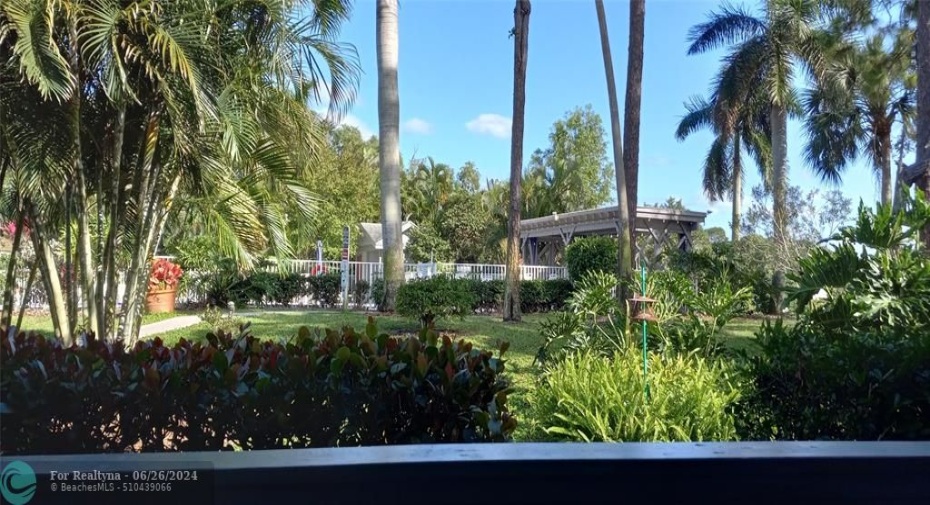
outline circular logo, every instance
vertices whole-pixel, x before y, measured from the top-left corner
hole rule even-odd
[[[23,505],[29,502],[34,496],[36,489],[36,477],[32,468],[26,463],[22,461],[13,461],[6,465],[0,474],[0,493],[4,499],[12,505]]]

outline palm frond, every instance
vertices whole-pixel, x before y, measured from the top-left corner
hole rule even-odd
[[[710,129],[713,128],[713,105],[701,97],[692,97],[685,105],[687,113],[680,121],[675,134],[676,137],[680,142],[699,129],[706,128]]]
[[[711,202],[724,199],[732,186],[732,147],[726,138],[718,136],[709,149],[703,168],[703,190]]]
[[[15,33],[12,51],[25,78],[36,87],[45,99],[66,100],[74,90],[75,78],[71,74],[68,63],[55,41],[55,33],[60,27],[59,23],[61,14],[57,8],[56,2],[45,2],[25,0],[5,0],[0,6],[10,24],[6,29],[6,37],[10,37],[9,32]]]
[[[689,55],[697,54],[744,41],[744,40],[762,35],[766,30],[766,24],[741,7],[734,7],[730,5],[724,5],[719,13],[711,13],[708,20],[691,28],[688,37],[690,44],[688,51]]]

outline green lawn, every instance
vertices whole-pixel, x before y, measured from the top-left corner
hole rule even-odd
[[[52,322],[49,316],[45,315],[24,315],[21,327],[23,330],[34,331],[47,335],[54,334]],[[143,324],[148,324],[179,316],[196,314],[196,312],[180,311],[170,314],[145,314],[143,317]],[[15,320],[12,322],[15,324]]]

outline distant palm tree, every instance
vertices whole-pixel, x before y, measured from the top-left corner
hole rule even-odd
[[[896,122],[906,123],[912,120],[915,110],[914,76],[911,70],[911,55],[914,41],[911,32],[902,31],[890,51],[886,49],[886,37],[882,34],[873,35],[862,44],[845,44],[839,41],[833,49],[831,58],[842,70],[843,79],[839,82],[818,83],[804,95],[804,108],[806,113],[805,128],[809,137],[804,156],[817,174],[826,179],[837,183],[845,170],[854,159],[860,156],[868,158],[881,182],[881,204],[890,205],[893,199],[892,130]]]
[[[510,199],[508,216],[506,266],[506,280],[504,298],[503,321],[521,321],[520,290],[520,232],[523,160],[523,142],[524,138],[526,73],[528,54],[529,19],[531,12],[530,0],[516,0],[514,11],[514,27],[512,33],[514,41],[513,117],[512,122],[510,173]]]
[[[682,118],[676,131],[676,138],[681,141],[699,129],[706,128],[714,132],[715,138],[705,158],[703,169],[703,190],[711,201],[722,200],[730,196],[732,203],[731,239],[735,242],[740,239],[741,223],[741,213],[744,173],[743,152],[747,152],[755,160],[764,181],[770,179],[771,158],[770,129],[766,104],[758,98],[753,103],[740,105],[739,112],[721,110],[714,97],[711,102],[699,97],[685,104],[687,114]],[[734,124],[727,124],[726,118],[733,118]]]
[[[401,179],[399,140],[398,44],[398,0],[378,0],[376,20],[377,27],[378,97],[380,171],[381,175],[381,215],[384,243],[384,277],[385,283],[383,307],[389,311],[394,309],[397,291],[404,281],[404,262],[402,232]]]
[[[431,156],[426,159],[418,161],[405,173],[406,193],[404,197],[405,211],[408,219],[412,219],[418,222],[430,222],[435,226],[439,226],[439,218],[443,208],[452,194],[454,187],[454,170],[449,166],[442,163],[437,163]]]
[[[798,63],[810,74],[819,79],[826,79],[828,66],[819,27],[823,12],[823,3],[816,0],[765,0],[762,17],[757,17],[743,9],[726,6],[718,13],[712,13],[709,20],[692,28],[689,35],[690,42],[688,54],[698,54],[724,46],[731,46],[730,53],[726,56],[718,87],[718,100],[727,103],[742,103],[758,92],[765,93],[769,102],[772,133],[772,177],[774,240],[780,251],[786,250],[787,230],[786,192],[787,188],[787,123],[789,113],[798,108],[798,100],[794,82]],[[773,284],[776,294],[775,309],[780,311],[785,277],[785,267],[781,263],[775,266]],[[727,108],[735,113],[739,109]]]

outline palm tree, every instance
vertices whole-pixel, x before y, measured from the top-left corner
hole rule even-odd
[[[440,214],[452,194],[454,187],[454,173],[451,167],[442,163],[437,163],[431,156],[424,160],[413,163],[411,167],[405,171],[402,183],[402,194],[406,208],[404,209],[406,217],[417,222],[429,222],[438,227]]]
[[[627,280],[632,279],[633,255],[632,237],[634,232],[633,223],[634,216],[631,212],[628,195],[626,167],[624,159],[623,144],[615,80],[614,76],[605,10],[602,0],[595,0],[595,4],[599,26],[602,54],[605,70],[610,112],[612,142],[617,188],[618,215],[620,228],[618,232],[618,272],[621,279]],[[617,296],[625,299],[627,295],[620,289]],[[642,46],[640,41],[640,75],[641,73]],[[638,129],[638,113],[636,120]],[[635,8],[631,5],[631,11]]]
[[[510,171],[510,195],[508,221],[506,268],[506,280],[503,313],[503,321],[521,321],[520,290],[520,234],[523,158],[523,140],[524,134],[526,73],[528,54],[529,17],[531,13],[531,5],[529,0],[516,0],[514,11],[514,63],[513,108]]]
[[[842,68],[845,79],[840,82],[819,83],[805,94],[804,105],[806,113],[805,127],[808,137],[805,155],[812,168],[825,179],[838,183],[842,174],[852,161],[859,156],[867,156],[881,182],[881,204],[890,205],[893,199],[892,130],[896,121],[905,124],[911,120],[914,110],[913,81],[910,70],[913,41],[908,32],[902,31],[890,51],[885,48],[886,39],[883,34],[875,34],[863,44],[835,46],[831,59]]]
[[[142,299],[146,291],[148,262],[181,196],[192,196],[204,207],[208,228],[242,259],[267,250],[285,258],[291,251],[285,232],[290,219],[308,219],[313,212],[312,196],[304,183],[308,164],[324,139],[322,124],[305,104],[321,86],[328,86],[332,113],[339,113],[352,98],[359,68],[348,47],[335,40],[339,25],[349,14],[347,2],[328,2],[322,10],[307,2],[270,0],[258,8],[252,2],[235,1],[217,5],[199,0],[157,1],[149,8],[128,7],[116,0],[81,2],[10,0],[0,6],[0,39],[43,41],[35,44],[14,44],[2,70],[5,83],[25,75],[27,91],[38,97],[17,100],[24,108],[4,123],[30,133],[32,139],[13,155],[5,149],[1,156],[23,160],[17,197],[30,202],[28,217],[38,231],[33,238],[47,265],[40,267],[46,288],[54,290],[58,275],[49,244],[61,226],[72,226],[50,211],[72,185],[79,213],[78,265],[85,297],[87,313],[97,310],[97,335],[134,339],[139,330]],[[56,118],[51,130],[62,149],[37,153],[46,126],[33,124],[37,114]],[[117,275],[125,275],[125,293],[117,313]],[[62,171],[30,172],[30,165],[64,167]],[[287,215],[284,202],[294,203],[301,215]],[[303,7],[312,7],[303,19],[294,14]]]
[[[398,0],[378,0],[376,22],[378,77],[379,155],[381,186],[381,214],[384,244],[384,275],[385,283],[383,308],[389,311],[394,309],[397,291],[404,281],[404,261],[402,235],[402,214],[400,190],[401,176],[399,140],[398,44]]]
[[[817,28],[823,12],[821,2],[814,0],[766,0],[762,17],[757,17],[740,8],[725,7],[718,13],[712,13],[709,20],[692,28],[689,34],[691,43],[687,54],[697,54],[724,46],[733,46],[725,59],[719,85],[718,100],[727,103],[747,102],[755,92],[764,93],[770,105],[772,149],[773,234],[776,247],[781,251],[786,251],[787,229],[786,189],[787,185],[787,117],[797,106],[798,100],[794,85],[797,61],[810,74],[822,81],[826,78],[828,65],[824,55],[820,33]],[[780,311],[785,277],[785,266],[782,261],[774,268],[773,287],[776,293],[775,309]]]
[[[715,138],[705,158],[703,169],[703,191],[712,202],[730,197],[732,204],[731,241],[739,241],[741,226],[741,212],[744,172],[743,155],[744,151],[754,158],[765,182],[769,179],[771,147],[769,141],[770,129],[764,101],[756,100],[755,106],[740,106],[739,112],[720,111],[715,99],[708,101],[702,98],[695,98],[685,105],[687,113],[680,122],[675,135],[678,140],[682,141],[699,129],[706,128],[714,132]],[[725,118],[734,118],[735,124],[726,124]]]

